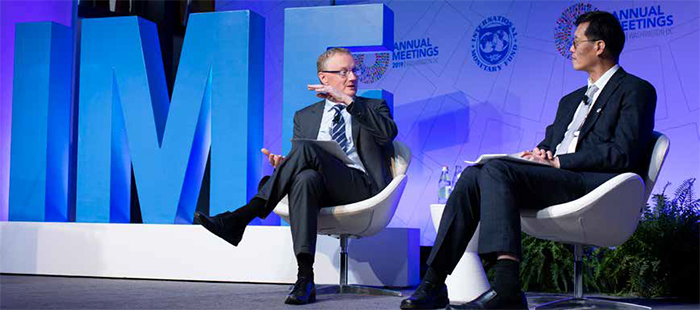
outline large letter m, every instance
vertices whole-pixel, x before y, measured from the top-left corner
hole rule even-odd
[[[171,100],[169,100],[155,24],[136,17],[85,19],[82,24],[80,72],[76,200],[76,222],[130,222],[132,189],[136,188],[142,217],[144,223],[190,223],[195,210],[207,161],[210,156],[211,173],[210,204],[213,212],[228,206],[241,205],[254,194],[262,159],[258,153],[262,143],[264,21],[260,16],[248,11],[194,14],[190,16]]]

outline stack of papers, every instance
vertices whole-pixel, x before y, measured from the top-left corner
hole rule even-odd
[[[514,154],[484,154],[479,157],[476,161],[466,161],[464,162],[470,165],[482,165],[493,159],[500,159],[517,162],[531,164],[549,166],[548,164],[533,161],[520,157],[520,153],[516,153]]]

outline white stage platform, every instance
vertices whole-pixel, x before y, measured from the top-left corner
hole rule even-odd
[[[107,224],[75,223],[0,222],[0,273],[152,279],[244,282],[275,283],[293,283],[296,279],[296,262],[293,254],[291,236],[288,226],[251,226],[246,229],[243,240],[238,247],[234,247],[197,225]],[[349,283],[377,286],[404,287],[417,285],[419,281],[419,233],[418,229],[388,228],[376,236],[360,239],[351,239],[349,243]],[[337,284],[339,279],[339,240],[328,236],[318,236],[315,270],[316,284]]]

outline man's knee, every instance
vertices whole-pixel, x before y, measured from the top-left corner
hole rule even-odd
[[[469,199],[469,196],[474,194],[478,188],[478,179],[480,167],[472,166],[466,168],[461,174],[455,185],[446,205],[445,212],[451,212],[455,208],[463,208],[467,206],[464,203],[465,199]]]
[[[466,169],[462,171],[460,176],[453,187],[454,191],[461,191],[465,190],[471,186],[477,186],[478,177],[480,173],[480,168],[476,166],[471,166],[466,168]]]
[[[509,180],[512,176],[510,163],[508,161],[497,159],[488,162],[483,166],[480,173],[480,177],[486,177],[498,180],[505,181]]]
[[[309,169],[300,172],[294,179],[292,187],[300,187],[316,186],[324,184],[323,183],[322,175],[317,171]]]
[[[285,160],[288,161],[297,162],[302,161],[307,162],[311,159],[317,154],[318,150],[318,146],[312,142],[303,140],[293,141],[292,147]]]
[[[290,153],[294,151],[301,152],[306,152],[310,151],[315,150],[316,145],[313,142],[305,140],[294,140],[292,144],[292,148],[290,151]]]

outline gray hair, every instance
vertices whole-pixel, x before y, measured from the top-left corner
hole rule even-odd
[[[332,57],[337,54],[345,54],[353,56],[352,55],[351,53],[348,49],[344,48],[332,48],[327,50],[318,57],[317,62],[317,72],[325,71],[324,70],[326,61]]]

